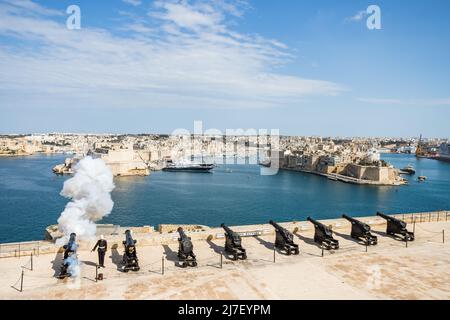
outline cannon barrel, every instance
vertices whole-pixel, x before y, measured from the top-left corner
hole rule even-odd
[[[74,244],[76,243],[76,235],[75,233],[71,233],[69,239],[68,246],[70,247]]]
[[[387,220],[391,220],[391,221],[399,223],[403,223],[403,221],[391,216],[389,216],[380,212],[377,212],[377,215]]]
[[[396,220],[396,219],[380,212],[375,213],[378,215],[376,216],[379,216],[387,220]]]
[[[367,224],[363,222],[349,216],[345,214],[343,214],[342,217],[351,222],[357,224],[361,226],[367,226]]]
[[[280,234],[285,240],[292,241],[292,233],[285,228],[284,228],[275,222],[271,220],[269,222],[276,230],[276,232]]]
[[[280,230],[284,230],[285,229],[278,224],[272,220],[270,220],[269,223],[276,229]]]
[[[67,251],[76,251],[77,247],[76,242],[76,235],[75,233],[71,233],[69,237],[69,241],[68,241],[67,245],[64,246],[64,249]]]
[[[367,231],[371,231],[369,230],[371,229],[369,225],[361,221],[343,214],[342,217],[354,224],[358,225],[359,226]]]
[[[359,222],[359,221],[345,214],[343,214],[342,217],[343,218],[351,222]]]
[[[312,218],[308,216],[307,219],[307,220],[316,225],[322,226],[325,227],[325,225],[324,225],[318,221],[317,221]]]
[[[394,217],[389,216],[380,212],[377,212],[377,215],[387,220],[402,226],[402,227],[406,227],[406,223],[403,221]]]
[[[313,219],[314,218],[308,217],[307,216],[307,220],[314,224],[317,228],[324,230],[322,231],[324,232],[331,235],[331,231],[332,232],[330,228],[322,223]]]
[[[126,241],[125,239],[124,244],[127,246],[131,246],[135,245],[136,241],[132,238],[131,232],[130,230],[126,230],[125,233]]]
[[[76,234],[74,233],[72,233],[70,234],[69,243],[75,242],[76,240]]]
[[[232,235],[235,233],[228,227],[223,223],[222,222],[221,226],[226,232],[227,234]]]
[[[179,227],[177,230],[179,234],[181,239],[186,239],[187,237],[183,229],[184,228]]]

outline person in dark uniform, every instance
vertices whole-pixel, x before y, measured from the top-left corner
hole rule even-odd
[[[104,260],[105,254],[107,250],[107,241],[105,240],[103,235],[101,235],[99,240],[98,240],[96,244],[92,250],[93,253],[98,246],[98,254],[99,266],[104,268]]]

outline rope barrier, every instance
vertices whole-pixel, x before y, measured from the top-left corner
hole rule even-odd
[[[20,290],[16,288],[16,285],[20,282],[22,281],[22,273],[21,276],[20,275],[18,279],[11,287],[16,289],[18,290]]]
[[[440,240],[441,238],[443,243],[444,242],[443,233],[443,232],[438,233],[440,234],[434,234],[434,235],[427,238],[422,238],[422,239],[430,241],[430,240],[434,240],[438,238],[438,236]]]
[[[31,274],[27,274],[27,278],[34,279],[52,279],[52,277],[47,276],[43,275],[39,275],[33,274],[29,273]]]
[[[161,259],[158,259],[158,260],[151,262],[141,266],[141,268],[146,268],[150,266],[150,267],[156,264],[158,264],[160,267],[161,263]]]
[[[438,234],[442,234],[442,231],[431,231],[424,228],[418,224],[417,227],[423,231],[430,233]]]
[[[33,253],[32,255],[31,253],[30,258],[22,267],[23,268],[27,269],[31,271],[33,271]]]

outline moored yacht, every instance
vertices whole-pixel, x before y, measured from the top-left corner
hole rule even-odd
[[[416,172],[412,165],[408,165],[407,167],[401,169],[401,172],[404,173],[414,175]]]
[[[448,143],[442,143],[439,150],[439,154],[435,157],[435,159],[445,161],[450,162],[450,143],[446,142]]]
[[[210,163],[203,163],[185,162],[181,162],[175,163],[171,161],[168,161],[166,167],[163,168],[163,171],[176,172],[190,172],[207,173],[211,171],[211,170],[215,168],[215,165]]]

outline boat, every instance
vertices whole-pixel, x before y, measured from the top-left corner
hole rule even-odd
[[[415,154],[417,158],[426,158],[427,156],[422,145],[422,134],[421,134],[416,148],[416,152]]]
[[[327,176],[328,179],[334,181],[338,181],[338,179],[336,175],[331,174]]]
[[[207,173],[211,171],[211,170],[215,168],[215,164],[205,163],[184,162],[174,163],[172,161],[168,161],[166,166],[162,169],[163,171],[174,172],[186,172]]]
[[[435,157],[434,158],[438,160],[449,162],[450,162],[450,143],[442,143],[439,149],[439,152],[437,156]]]
[[[407,174],[414,175],[416,172],[412,165],[408,165],[408,166],[402,169],[401,168],[401,173]]]
[[[53,173],[57,175],[71,175],[74,173],[73,169],[78,162],[79,162],[80,158],[79,156],[76,156],[72,158],[66,158],[64,162],[65,163],[59,164],[57,165],[52,168]]]
[[[271,161],[270,159],[266,159],[266,160],[261,161],[260,160],[258,164],[265,167],[270,167],[271,165]]]

